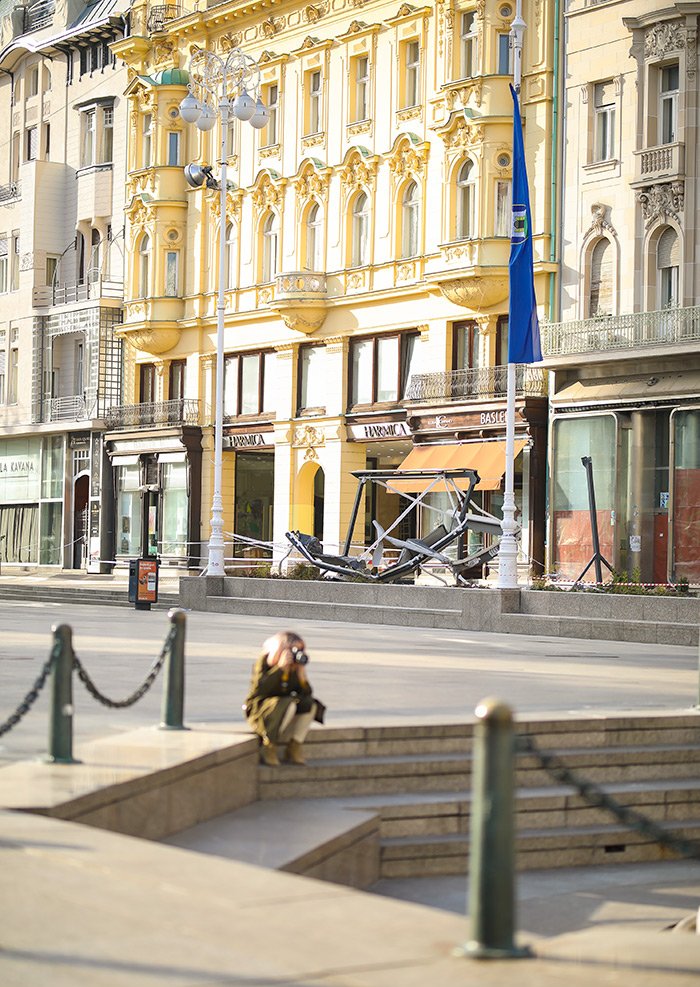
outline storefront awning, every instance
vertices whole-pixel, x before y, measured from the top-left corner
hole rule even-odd
[[[485,490],[498,490],[506,467],[505,441],[485,441],[474,443],[448,444],[416,446],[402,463],[397,472],[397,482],[390,485],[410,493],[425,491],[433,479],[415,479],[400,481],[401,470],[443,469],[468,468],[478,471],[480,479],[476,489]],[[516,439],[514,448],[516,457],[527,443],[527,439]],[[468,484],[458,482],[460,489],[468,489]]]

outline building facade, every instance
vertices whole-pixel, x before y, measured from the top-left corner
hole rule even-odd
[[[281,554],[289,528],[317,534],[330,552],[341,546],[352,507],[355,469],[397,467],[411,454],[480,470],[479,503],[499,514],[504,455],[512,124],[510,27],[515,3],[445,3],[419,7],[367,0],[363,3],[286,3],[262,12],[256,4],[226,3],[195,12],[133,4],[130,35],[112,48],[127,67],[128,139],[125,207],[127,267],[124,322],[117,331],[126,344],[125,396],[106,437],[118,494],[117,551],[138,547],[122,536],[141,518],[140,544],[152,543],[177,562],[205,560],[212,477],[216,342],[215,317],[219,229],[226,240],[224,499],[226,531],[268,542]],[[526,1],[522,104],[533,213],[536,289],[541,315],[550,314],[556,288],[556,220],[552,190],[556,28],[553,3]],[[203,46],[223,56],[240,46],[260,64],[260,90],[271,116],[264,130],[233,127],[227,157],[230,192],[222,223],[217,193],[187,188],[180,168],[189,161],[216,166],[220,136],[218,125],[208,134],[184,124],[178,114],[191,54]],[[544,560],[547,401],[546,373],[537,368],[518,368],[516,493],[523,524],[523,565]],[[380,491],[369,510],[382,521],[396,517],[399,495]],[[373,533],[359,522],[353,540],[364,545]],[[436,494],[433,507],[449,508]],[[150,484],[136,482],[150,469]]]
[[[617,571],[638,572],[644,581],[700,580],[700,380],[697,234],[698,124],[697,30],[700,7],[640,0],[591,5],[575,0],[566,10],[565,162],[564,167],[561,321],[544,328],[545,365],[554,370],[551,409],[549,563],[553,571],[576,578],[591,556],[587,486],[581,456],[592,457],[602,554]]]
[[[2,18],[0,45],[0,128],[6,139],[0,190],[0,558],[4,564],[37,564],[79,568],[95,570],[113,558],[113,498],[103,456],[104,417],[108,407],[121,401],[123,342],[113,331],[120,322],[123,286],[123,186],[125,135],[125,68],[117,63],[108,45],[128,31],[118,3],[44,3],[17,6]]]

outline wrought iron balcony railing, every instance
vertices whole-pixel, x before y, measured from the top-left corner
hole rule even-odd
[[[87,403],[83,395],[71,395],[62,397],[52,398],[48,399],[47,404],[47,418],[50,421],[69,420],[85,420],[88,416],[87,407]]]
[[[165,29],[165,25],[170,21],[186,15],[190,12],[180,5],[170,4],[151,6],[147,22],[147,28],[150,33],[156,33]]]
[[[0,203],[8,202],[12,200],[21,198],[21,183],[18,181],[14,181],[1,186],[0,187]]]
[[[80,282],[66,282],[43,288],[35,288],[33,294],[33,307],[42,307],[55,306],[77,302],[101,299],[121,300],[123,296],[123,282],[89,278]]]
[[[545,357],[561,356],[592,352],[635,348],[643,346],[661,346],[700,340],[700,306],[683,308],[674,308],[615,316],[603,316],[595,318],[557,323],[541,323],[542,350]]]
[[[407,401],[453,400],[489,400],[505,398],[507,393],[507,366],[494,366],[485,368],[458,370],[447,372],[412,375],[406,394]],[[547,371],[542,368],[525,365],[516,365],[516,392],[518,396],[538,397],[547,395]]]
[[[199,401],[195,399],[180,399],[161,402],[146,402],[137,404],[113,406],[108,409],[105,414],[105,425],[109,428],[120,428],[144,426],[193,425],[199,425]]]

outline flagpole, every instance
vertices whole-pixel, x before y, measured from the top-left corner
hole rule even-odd
[[[517,566],[518,544],[516,535],[518,528],[515,518],[514,477],[516,366],[509,358],[507,369],[506,436],[506,463],[502,526],[502,536],[499,549],[499,561],[498,588],[516,588],[518,584]],[[521,85],[523,34],[526,26],[522,16],[522,0],[516,0],[516,14],[511,26],[511,35],[513,39],[513,87],[519,98]]]

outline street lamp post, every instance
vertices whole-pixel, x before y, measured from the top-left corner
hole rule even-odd
[[[213,489],[207,575],[224,575],[223,500],[222,491],[223,436],[224,334],[224,324],[226,264],[225,239],[227,181],[227,146],[229,126],[237,119],[248,122],[256,129],[262,129],[267,123],[270,113],[261,98],[259,65],[252,57],[235,47],[224,60],[214,52],[198,50],[190,59],[188,93],[180,104],[180,115],[186,123],[193,123],[204,132],[211,130],[219,117],[221,122],[220,177],[218,185],[211,175],[211,169],[189,166],[184,170],[190,186],[199,187],[205,183],[210,188],[218,188],[220,193],[219,238],[219,265],[217,293],[216,381],[214,485]]]

